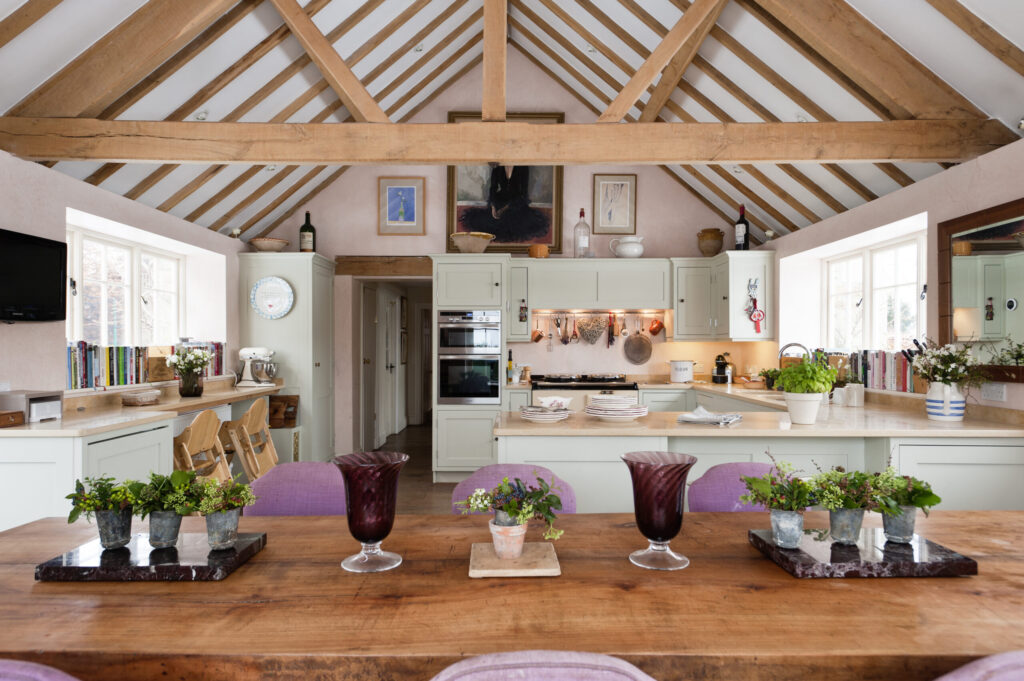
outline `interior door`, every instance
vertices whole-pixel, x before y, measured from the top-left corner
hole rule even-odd
[[[362,403],[361,447],[364,451],[375,449],[377,445],[376,415],[377,411],[376,383],[377,385],[377,336],[376,329],[377,307],[377,291],[369,286],[363,286],[362,291],[361,317],[362,321],[361,332],[362,339],[361,368]]]

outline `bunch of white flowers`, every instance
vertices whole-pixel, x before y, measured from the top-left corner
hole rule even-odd
[[[492,497],[484,488],[477,488],[466,501],[469,510],[480,512],[485,511],[489,511],[492,503]]]
[[[203,349],[193,348],[188,349],[179,349],[175,354],[168,357],[166,361],[167,366],[174,368],[176,372],[180,375],[187,373],[194,373],[198,374],[202,372],[212,359],[212,353]]]
[[[974,355],[969,347],[949,344],[941,347],[929,346],[920,354],[914,357],[913,368],[916,373],[928,381],[949,384],[958,384],[970,382],[979,382],[981,374],[977,367],[982,363]]]

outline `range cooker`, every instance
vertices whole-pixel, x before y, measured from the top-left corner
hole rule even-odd
[[[581,410],[590,403],[591,395],[608,394],[630,396],[637,400],[639,396],[637,382],[628,381],[624,374],[554,374],[534,376],[531,382],[533,405],[539,405],[541,396],[561,396],[569,399],[569,410]]]

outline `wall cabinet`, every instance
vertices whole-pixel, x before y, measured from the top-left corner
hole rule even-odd
[[[532,309],[668,309],[671,296],[671,274],[668,261],[663,259],[549,259],[529,262],[529,304]]]
[[[494,422],[499,412],[498,409],[478,409],[463,407],[447,409],[435,407],[435,448],[434,471],[471,471],[496,462],[495,453],[495,439],[493,433]]]
[[[529,268],[527,264],[522,262],[512,262],[509,268],[509,275],[506,299],[506,316],[507,322],[504,326],[506,330],[506,340],[510,342],[530,342],[531,326],[531,317],[528,288],[529,276]]]
[[[773,306],[774,252],[729,251],[710,258],[672,258],[674,316],[673,339],[681,341],[727,339],[737,341],[770,340],[774,338],[776,313]],[[750,318],[751,298],[756,299],[758,309],[765,313],[759,329]]]
[[[675,412],[692,411],[696,406],[695,390],[641,390],[639,394],[640,404],[647,406],[651,412]]]
[[[523,407],[528,406],[531,402],[531,390],[520,389],[512,390],[507,389],[503,391],[502,404],[502,411],[518,412]]]
[[[282,394],[299,394],[297,422],[302,428],[303,436],[300,440],[300,460],[328,461],[334,456],[334,441],[333,314],[334,262],[324,256],[307,253],[257,253],[239,255],[240,309],[240,346],[265,346],[275,351],[274,360],[278,367],[278,375],[286,381]],[[289,283],[294,293],[293,309],[282,318],[273,320],[262,318],[253,310],[248,299],[251,288],[260,279],[267,276],[280,276]]]
[[[434,261],[434,289],[436,308],[477,309],[504,309],[503,300],[504,273],[508,265],[509,256],[505,255],[482,255],[446,256],[432,256]]]

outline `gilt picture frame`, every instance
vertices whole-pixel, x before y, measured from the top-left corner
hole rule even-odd
[[[425,198],[425,177],[378,177],[378,235],[387,236],[421,236],[426,234],[424,210]]]
[[[540,244],[547,245],[551,253],[562,253],[562,206],[563,168],[559,166],[515,166],[508,168],[495,162],[487,165],[461,166],[447,166],[447,252],[458,252],[450,237],[457,232],[482,232],[494,234],[496,238],[489,243],[485,252],[525,254],[531,245]],[[508,113],[505,120],[544,124],[564,124],[564,112],[538,113]],[[481,112],[449,112],[448,123],[481,121]]]
[[[637,176],[633,174],[593,174],[593,233],[604,235],[636,235],[636,204]]]

